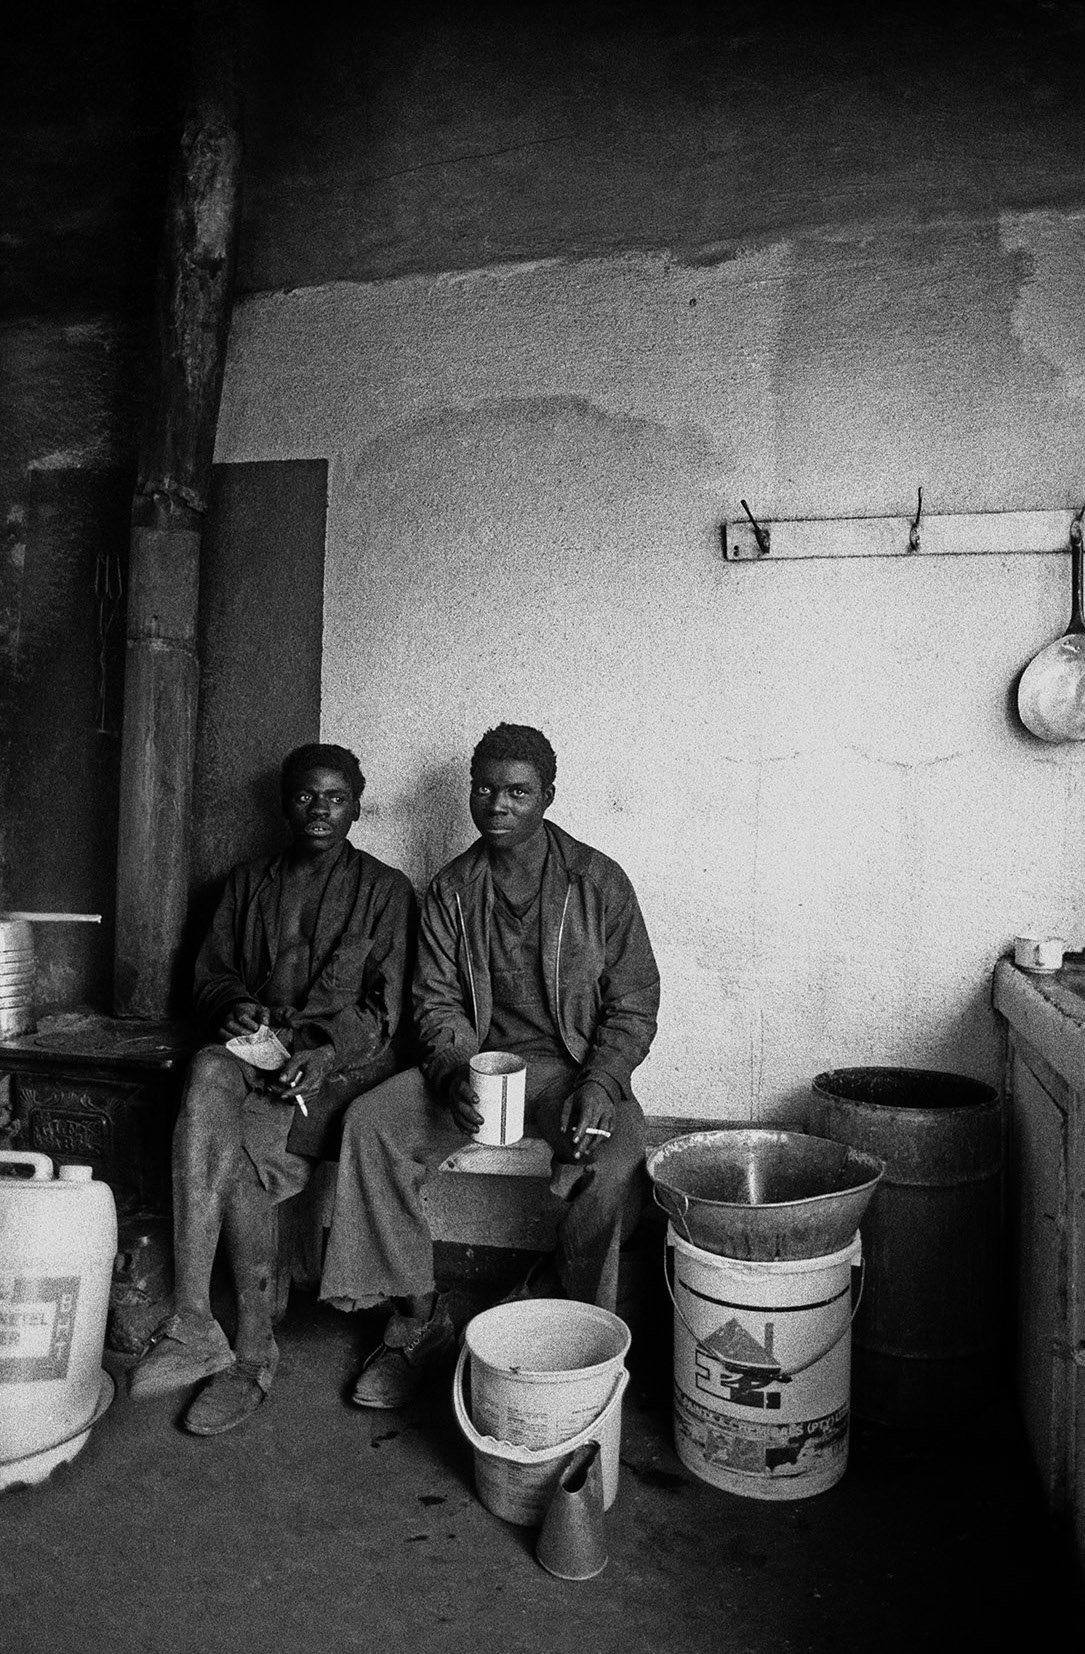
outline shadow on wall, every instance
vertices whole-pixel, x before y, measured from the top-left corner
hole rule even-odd
[[[267,767],[253,777],[249,783],[244,810],[246,829],[233,860],[209,878],[197,879],[191,887],[188,908],[171,986],[171,1002],[176,1014],[184,1016],[191,1014],[193,976],[196,959],[223,891],[226,877],[231,867],[240,861],[263,855],[273,855],[285,847],[287,840],[280,799],[280,773],[278,767]]]
[[[812,1092],[809,1083],[781,1088],[778,1104],[774,1104],[769,1118],[763,1118],[761,1109],[757,1108],[751,1123],[754,1127],[816,1134],[811,1119]],[[810,1075],[811,1083],[814,1075]]]
[[[432,878],[445,864],[469,845],[476,836],[468,815],[465,767],[461,758],[423,767],[411,790],[400,795],[400,811],[404,826],[402,851],[405,868],[417,888],[424,890]]]

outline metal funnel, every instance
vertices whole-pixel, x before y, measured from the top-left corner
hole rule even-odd
[[[670,1217],[677,1232],[696,1247],[725,1256],[754,1261],[780,1261],[822,1256],[838,1251],[851,1241],[885,1168],[877,1157],[830,1140],[790,1131],[737,1127],[690,1134],[669,1140],[649,1155],[647,1167],[656,1201]]]

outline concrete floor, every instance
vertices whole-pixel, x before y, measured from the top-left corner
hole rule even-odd
[[[0,1498],[0,1648],[44,1654],[248,1653],[329,1654],[385,1649],[454,1654],[493,1647],[505,1654],[648,1654],[805,1654],[1007,1647],[1007,1628],[1025,1615],[1038,1629],[1077,1609],[1032,1488],[1012,1407],[1000,1395],[947,1437],[899,1434],[854,1424],[849,1469],[838,1486],[809,1500],[763,1503],[722,1493],[687,1474],[672,1450],[666,1325],[636,1340],[623,1412],[621,1492],[607,1519],[610,1565],[596,1580],[578,1585],[552,1579],[533,1559],[533,1534],[495,1519],[473,1494],[471,1453],[456,1429],[444,1385],[400,1415],[359,1412],[343,1401],[361,1346],[376,1339],[379,1316],[343,1317],[296,1292],[280,1333],[283,1361],[270,1402],[240,1431],[215,1441],[194,1439],[176,1428],[176,1401],[132,1404],[123,1389],[80,1456],[41,1487]],[[107,1364],[123,1382],[124,1360],[107,1355]]]

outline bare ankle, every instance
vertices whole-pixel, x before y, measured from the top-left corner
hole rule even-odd
[[[187,1319],[206,1321],[210,1321],[214,1319],[209,1299],[202,1299],[197,1296],[174,1294],[173,1302],[174,1313]]]

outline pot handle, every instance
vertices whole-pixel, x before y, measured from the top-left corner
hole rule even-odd
[[[691,1245],[695,1244],[689,1231],[687,1216],[689,1208],[689,1197],[682,1191],[668,1189],[668,1200],[674,1202],[673,1207],[659,1198],[657,1185],[653,1182],[652,1193],[654,1202],[668,1217],[672,1222],[677,1219],[680,1224],[683,1238]]]
[[[0,1166],[10,1164],[29,1165],[32,1169],[29,1181],[41,1181],[52,1180],[54,1175],[54,1165],[50,1157],[37,1151],[28,1151],[0,1149]]]

